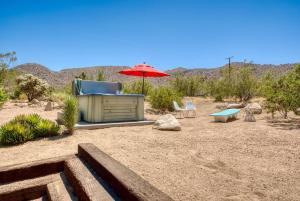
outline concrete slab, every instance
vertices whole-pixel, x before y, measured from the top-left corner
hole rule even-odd
[[[149,120],[146,120],[142,121],[137,121],[121,122],[103,123],[93,123],[83,122],[79,122],[75,125],[75,129],[100,129],[114,127],[118,127],[133,126],[137,126],[150,125],[154,124],[155,121]]]

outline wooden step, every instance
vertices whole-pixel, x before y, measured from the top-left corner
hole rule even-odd
[[[66,155],[68,156],[64,156],[46,159],[40,160],[33,162],[25,163],[14,165],[2,167],[0,167],[0,185],[5,183],[14,182],[16,181],[38,177],[56,173],[63,171],[64,163],[64,161],[68,159],[69,158],[75,157],[75,155]]]
[[[173,201],[170,197],[153,186],[128,168],[112,158],[103,152],[92,144],[88,143],[78,144],[78,153],[79,157],[88,163],[89,165],[97,174],[100,177],[104,180],[120,195],[121,199],[128,201]]]
[[[70,195],[66,187],[67,184],[64,183],[62,179],[59,180],[51,183],[50,182],[47,186],[47,190],[48,200],[51,201],[71,201],[73,200]]]
[[[39,198],[31,200],[29,201],[48,201],[47,196],[44,196]]]
[[[66,161],[65,164],[64,172],[68,180],[74,188],[74,189],[79,200],[86,201],[109,201],[114,200],[111,196],[105,189],[97,180],[79,158],[74,158]]]
[[[0,185],[0,200],[3,201],[21,201],[25,200],[36,199],[46,195],[46,192],[47,184],[50,183],[54,182],[60,179],[59,174],[54,174],[46,176],[30,179],[25,180],[6,184],[4,185]]]

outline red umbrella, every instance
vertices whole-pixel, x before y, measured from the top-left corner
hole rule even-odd
[[[165,73],[155,69],[155,68],[151,66],[144,63],[143,64],[139,64],[135,66],[132,68],[123,70],[118,73],[131,76],[139,76],[143,77],[142,94],[144,94],[144,77],[159,77],[170,76],[169,74]]]

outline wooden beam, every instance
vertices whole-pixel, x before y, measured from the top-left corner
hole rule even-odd
[[[122,200],[131,201],[173,201],[170,197],[153,186],[148,182],[119,162],[115,160],[103,152],[92,144],[88,143],[78,144],[78,153],[79,157],[86,161],[96,173],[112,187],[120,196]]]

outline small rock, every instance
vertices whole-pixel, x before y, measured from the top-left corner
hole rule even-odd
[[[261,114],[262,112],[262,108],[260,104],[256,103],[251,103],[253,104],[249,104],[244,108],[248,108],[246,109],[251,110],[252,113],[255,114]]]
[[[300,108],[296,109],[295,113],[296,115],[300,115]]]
[[[46,105],[45,107],[45,111],[52,111],[53,109],[53,104],[50,100]]]
[[[224,103],[216,105],[216,108],[222,110],[226,109],[228,105],[228,103]]]
[[[57,112],[57,119],[56,120],[59,125],[63,125],[64,124],[63,117],[63,113],[61,112]]]
[[[39,104],[40,103],[39,100],[35,99],[34,99],[29,103],[34,104]]]
[[[256,120],[251,109],[247,108],[245,108],[245,112],[246,114],[244,120],[244,121],[249,122],[256,122]]]
[[[158,120],[154,123],[154,127],[153,128],[160,130],[165,130],[176,131],[180,131],[181,129],[180,123],[178,121],[172,114],[165,114],[167,115],[160,116]]]
[[[231,103],[233,104],[229,104],[227,105],[227,109],[237,109],[245,107],[246,106],[242,103]]]

